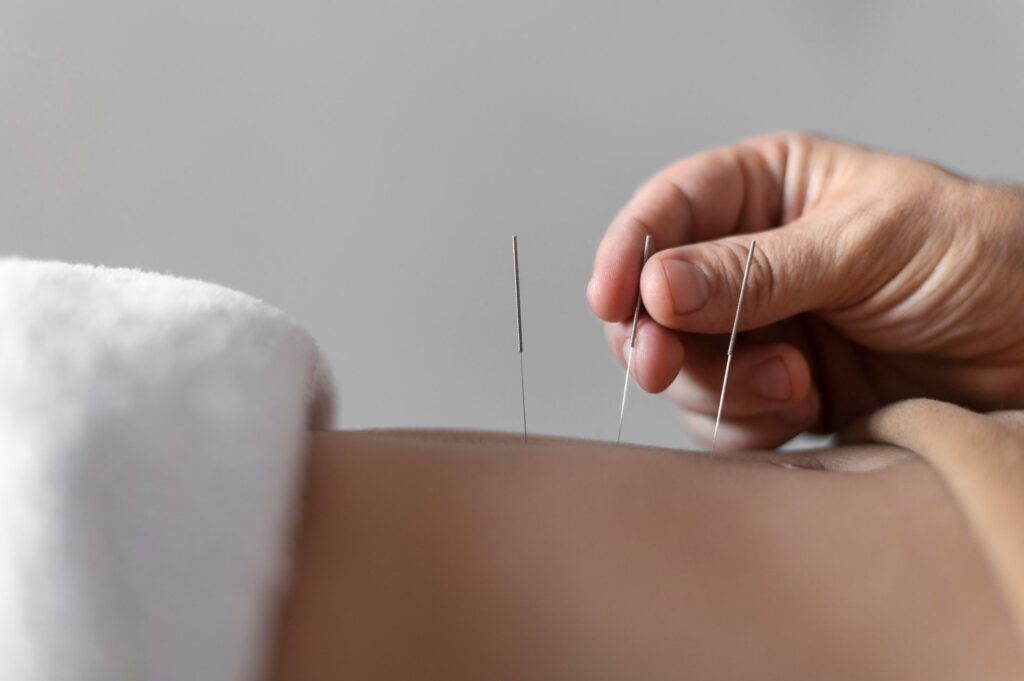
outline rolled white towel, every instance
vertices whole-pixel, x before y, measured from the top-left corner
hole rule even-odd
[[[135,271],[0,258],[0,679],[27,681],[239,681],[259,678],[274,612],[288,565],[289,534],[296,510],[305,430],[328,427],[333,409],[329,373],[311,338],[280,312],[245,295],[215,285]]]

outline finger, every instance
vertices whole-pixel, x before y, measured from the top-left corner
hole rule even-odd
[[[803,205],[804,189],[813,180],[805,168],[821,165],[812,159],[814,150],[823,146],[821,141],[804,135],[778,134],[748,140],[735,146],[707,151],[682,160],[657,174],[643,185],[612,222],[598,248],[587,295],[594,312],[605,321],[625,320],[632,310],[640,271],[644,237],[651,235],[655,250],[717,238],[738,232],[758,232],[782,223],[795,205]],[[786,186],[786,177],[795,178],[790,186]]]
[[[664,391],[672,382],[678,373],[684,357],[684,349],[676,333],[664,328],[645,317],[639,321],[634,349],[633,365],[631,370],[639,385],[648,392],[657,393]],[[613,353],[625,369],[627,362],[629,338],[632,326],[631,322],[605,323],[605,334]]]
[[[733,324],[750,242],[757,239],[740,317],[740,330],[762,327],[806,311],[840,307],[853,303],[864,284],[856,273],[868,271],[858,257],[841,257],[840,233],[842,220],[839,213],[822,212],[799,220],[787,226],[742,237],[735,236],[704,243],[686,245],[657,253],[644,267],[641,290],[645,310],[660,324],[677,330],[702,333],[728,333]]]
[[[791,345],[783,343],[765,345],[738,347],[734,353],[723,411],[724,418],[742,418],[777,413],[790,409],[804,400],[812,389],[810,367],[802,353]],[[668,389],[667,394],[674,403],[685,411],[713,417],[717,411],[725,368],[726,358],[724,351],[685,341],[686,356],[679,374]]]
[[[817,419],[820,411],[820,400],[816,392],[812,390],[804,400],[785,411],[774,414],[721,420],[715,449],[722,451],[733,451],[757,448],[774,448],[810,429]],[[688,412],[684,417],[687,432],[698,444],[707,447],[712,446],[715,417]]]

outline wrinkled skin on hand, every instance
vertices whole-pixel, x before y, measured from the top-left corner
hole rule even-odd
[[[775,446],[806,430],[830,433],[875,408],[907,397],[933,397],[981,410],[1024,407],[1024,192],[1019,187],[967,180],[928,163],[808,135],[783,133],[760,137],[683,159],[647,181],[612,222],[598,249],[587,296],[595,313],[606,322],[606,337],[620,362],[638,286],[646,311],[640,327],[634,366],[637,380],[647,391],[666,391],[685,414],[689,430],[698,441],[709,442],[725,361],[725,352],[749,241],[756,237],[757,246],[744,306],[719,443],[724,449]],[[658,251],[641,270],[640,253],[647,233]]]

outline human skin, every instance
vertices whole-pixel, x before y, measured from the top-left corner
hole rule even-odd
[[[906,401],[880,409],[844,433],[845,441],[863,440],[892,443],[921,453],[941,476],[971,528],[1009,603],[1020,641],[1024,642],[1024,411],[1006,411],[978,414],[951,404],[924,399]]]
[[[661,171],[642,186],[612,222],[598,248],[587,296],[595,313],[606,322],[606,336],[616,357],[625,365],[623,350],[638,289],[647,312],[639,326],[634,368],[638,383],[651,392],[665,391],[684,413],[692,437],[706,444],[710,439],[725,360],[725,342],[733,320],[748,243],[756,238],[757,246],[741,318],[741,337],[732,370],[719,446],[728,449],[774,446],[805,430],[834,432],[879,407],[910,397],[931,397],[983,411],[1024,407],[1024,326],[1018,313],[1024,302],[1024,191],[1021,187],[966,179],[928,163],[800,133],[780,133],[750,139],[734,146],[695,154]],[[657,252],[641,270],[640,255],[648,233]]]
[[[929,464],[896,448],[872,445],[801,454],[751,452],[728,458],[645,447],[534,437],[525,447],[515,436],[465,432],[359,431],[313,434],[291,586],[282,611],[274,678],[281,681],[331,679],[833,679],[1016,679],[1024,676],[1024,663],[1006,600],[948,487]]]

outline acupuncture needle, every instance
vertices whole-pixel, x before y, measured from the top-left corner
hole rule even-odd
[[[626,373],[620,409],[620,414],[616,444],[620,443],[626,401],[630,380],[632,360],[633,359],[639,316],[642,305],[642,299],[638,289],[636,304],[629,341],[629,346]],[[645,239],[643,254],[641,264],[641,272],[650,255],[651,241],[651,236],[647,235]]]
[[[524,444],[528,442],[526,410],[525,395],[525,385],[523,351],[523,343],[520,286],[518,255],[517,236],[513,235],[513,254],[517,331],[518,351],[519,355],[521,386],[522,416]]]
[[[724,404],[731,365],[744,297],[755,248],[756,241],[751,240],[742,278],[738,300],[728,348],[726,362],[713,433],[713,440],[711,449],[712,453],[716,451],[717,437]]]

